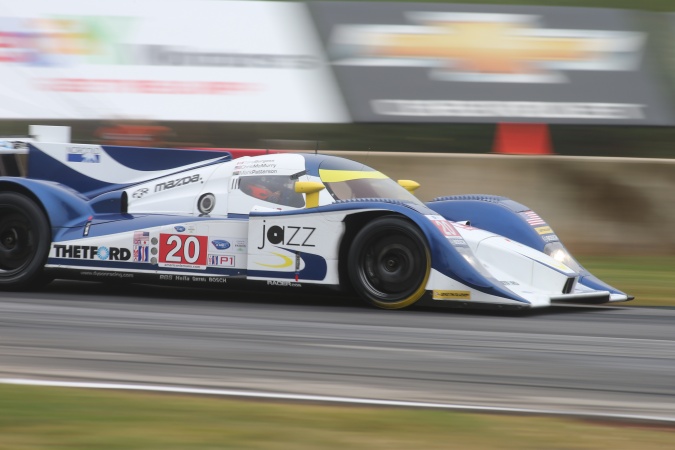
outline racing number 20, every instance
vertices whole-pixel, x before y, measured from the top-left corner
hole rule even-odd
[[[205,236],[183,235],[160,234],[160,262],[185,265],[196,265],[205,266],[207,258],[206,249],[209,239]]]

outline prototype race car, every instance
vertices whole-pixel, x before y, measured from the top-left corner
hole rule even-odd
[[[518,309],[545,307],[554,302],[620,302],[633,298],[597,279],[576,262],[543,219],[521,204],[501,196],[465,195],[438,198],[425,204],[410,193],[418,185],[410,180],[394,181],[378,171],[346,159],[327,155],[279,153],[233,159],[230,154],[205,151],[46,143],[29,144],[27,177],[0,177],[0,290],[33,289],[56,278],[228,287],[243,283],[295,288],[313,285],[353,292],[372,305],[389,310],[419,304],[446,306],[487,306]]]

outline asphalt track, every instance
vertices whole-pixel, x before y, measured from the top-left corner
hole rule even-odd
[[[468,405],[634,415],[675,418],[675,309],[622,306],[584,307],[556,307],[525,315],[470,311],[417,309],[401,311],[381,311],[362,306],[359,302],[327,295],[301,293],[301,287],[255,294],[55,281],[44,291],[32,293],[0,293],[0,378],[23,378],[165,384],[208,388],[235,389],[422,402],[443,402]]]

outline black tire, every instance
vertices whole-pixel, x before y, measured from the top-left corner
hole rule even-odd
[[[348,257],[348,274],[353,287],[362,298],[372,305],[385,309],[399,309],[412,305],[424,295],[431,270],[431,261],[429,248],[426,239],[420,230],[411,222],[401,217],[387,216],[372,220],[357,234],[350,247]]]
[[[40,288],[47,280],[43,275],[43,270],[49,251],[51,241],[48,221],[44,213],[38,205],[33,201],[24,195],[12,192],[0,193],[0,290],[22,290],[30,288]]]

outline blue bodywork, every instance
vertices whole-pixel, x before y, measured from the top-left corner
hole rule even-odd
[[[546,246],[556,241],[560,247],[564,247],[552,230],[546,234],[542,235],[537,232],[535,227],[530,225],[522,214],[531,211],[528,207],[505,197],[488,195],[457,195],[437,198],[426,204],[433,210],[447,219],[455,222],[468,221],[473,226],[501,235],[539,251],[546,253]],[[574,260],[580,275],[579,282],[592,289],[608,291],[613,294],[626,294],[603,282]],[[547,223],[540,226],[550,227]]]

